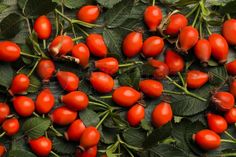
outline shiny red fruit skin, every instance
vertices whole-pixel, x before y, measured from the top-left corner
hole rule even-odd
[[[136,103],[141,97],[141,93],[136,90],[130,87],[126,86],[122,86],[118,88],[113,92],[112,98],[115,103],[123,107],[129,107]]]
[[[43,16],[38,17],[35,22],[34,25],[34,29],[38,36],[38,38],[44,40],[44,39],[48,39],[50,37],[52,30],[52,25],[50,21],[47,17],[48,16],[43,15]]]
[[[43,136],[40,137],[36,139],[31,139],[29,142],[29,144],[32,150],[36,155],[44,157],[48,156],[50,154],[52,147],[52,141],[50,139]]]
[[[225,113],[224,117],[228,124],[231,124],[236,123],[236,108],[231,108],[230,110]]]
[[[173,51],[171,50],[167,50],[165,58],[165,62],[169,68],[169,70],[170,74],[174,75],[175,74],[178,72],[180,72],[184,69],[185,63],[182,57]]]
[[[226,66],[227,72],[231,75],[236,75],[236,60],[233,61],[226,64]]]
[[[5,120],[2,125],[2,128],[5,133],[6,131],[6,135],[11,136],[16,135],[14,134],[18,133],[19,129],[20,129],[20,125],[18,119],[14,118],[10,118],[10,119]]]
[[[164,42],[162,38],[157,36],[153,36],[148,38],[144,41],[142,51],[142,54],[146,57],[155,57],[161,53],[164,47]]]
[[[209,78],[208,74],[200,71],[198,70],[190,70],[189,72],[188,70],[186,77],[187,87],[192,89],[196,89],[201,87],[208,82]]]
[[[51,113],[50,117],[53,123],[57,124],[58,125],[64,126],[65,125],[71,124],[77,117],[77,112],[70,109],[64,106],[62,106],[57,108],[52,112],[52,115]]]
[[[74,43],[71,37],[66,35],[59,35],[61,36],[57,36],[51,43],[49,47],[49,49],[53,56],[67,55],[66,54],[68,53],[73,49]]]
[[[86,67],[88,66],[90,54],[89,49],[84,43],[81,43],[77,44],[73,47],[72,52],[72,56],[79,59],[80,62],[79,63],[82,67]]]
[[[19,74],[14,77],[10,88],[9,91],[12,94],[10,95],[19,94],[25,92],[26,92],[29,86],[30,82],[29,77],[24,74]]]
[[[132,126],[138,126],[143,119],[144,119],[145,115],[145,110],[143,106],[139,104],[137,104],[133,106],[128,110],[127,115],[127,119],[128,123]]]
[[[10,113],[10,109],[8,105],[5,103],[0,103],[0,123],[1,125],[3,121],[4,123],[4,121]]]
[[[150,31],[156,31],[157,27],[158,27],[162,20],[162,13],[161,9],[157,6],[148,6],[145,10],[144,15],[144,19],[145,23],[148,27]]]
[[[148,79],[146,80],[140,81],[139,86],[141,91],[146,95],[153,98],[156,98],[161,96],[163,91],[163,85],[159,82],[154,80]]]
[[[177,36],[181,30],[183,28],[188,25],[188,20],[184,15],[177,13],[178,14],[174,14],[170,16],[169,22],[167,28],[166,26],[165,34],[172,36]]]
[[[87,127],[82,134],[80,140],[80,146],[85,149],[87,149],[97,145],[100,139],[100,133],[95,127],[89,126],[91,127]]]
[[[55,100],[54,96],[50,90],[51,89],[45,88],[47,89],[42,90],[38,95],[35,102],[35,107],[37,112],[41,114],[45,114],[49,112],[53,107],[55,102]]]
[[[0,144],[0,157],[3,157],[6,151],[6,150],[5,146],[1,143]]]
[[[223,111],[227,111],[231,109],[232,108],[233,108],[235,101],[234,97],[231,93],[227,92],[218,92],[214,94],[212,98],[213,103],[214,103],[219,110]]]
[[[170,104],[165,102],[162,102],[158,104],[154,109],[152,113],[152,122],[154,125],[155,126],[159,128],[160,127],[168,123],[168,122],[172,120],[173,116],[173,114],[172,109]]]
[[[108,50],[106,44],[105,44],[103,36],[99,34],[91,34],[87,37],[86,42],[86,43],[90,51],[94,56],[98,57],[103,58],[107,56]]]
[[[151,66],[155,68],[154,72],[153,73],[154,78],[158,80],[164,79],[169,73],[169,68],[166,63],[163,62],[158,60],[152,59],[151,58],[148,62]]]
[[[19,46],[15,43],[10,41],[3,41],[1,42],[0,43],[0,61],[9,62],[13,62],[20,58],[20,54],[21,50]]]
[[[112,91],[114,86],[114,82],[113,78],[109,75],[105,73],[101,72],[92,72],[90,78],[90,82],[95,90],[100,93],[108,93]]]
[[[88,148],[88,149],[84,151],[78,150],[76,150],[76,156],[74,157],[96,157],[97,155],[97,146],[92,146],[94,147]]]
[[[26,96],[16,96],[18,97],[14,97],[13,100],[13,104],[14,108],[17,113],[18,114],[23,117],[27,117],[32,115],[35,109],[35,106],[34,101],[30,98]]]
[[[122,47],[123,51],[123,52],[125,56],[130,58],[135,56],[142,50],[143,42],[143,37],[142,33],[138,32],[129,32],[131,33],[127,34],[123,41]]]
[[[95,67],[101,71],[110,75],[112,75],[116,73],[119,69],[119,64],[117,59],[112,57],[108,57],[100,60],[95,61]]]
[[[48,59],[41,59],[39,63],[36,70],[37,70],[37,73],[40,78],[45,82],[48,82],[52,77],[56,70],[55,69],[55,65],[53,61]]]
[[[227,131],[227,128],[228,126],[226,121],[222,116],[211,113],[208,113],[207,115],[208,127],[213,131],[217,133],[223,133],[226,129]]]
[[[61,96],[61,102],[63,103],[69,108],[76,111],[80,111],[85,109],[86,108],[87,108],[89,101],[88,96],[84,93],[80,91],[75,91],[71,92],[63,96]]]
[[[227,42],[232,45],[236,45],[236,36],[235,38],[236,30],[236,20],[234,19],[230,19],[226,21],[225,21],[223,25],[222,32],[223,35]]]
[[[204,39],[202,39],[198,40],[198,41],[194,48],[194,53],[197,58],[203,63],[207,63],[209,60],[211,56],[211,46],[208,40]]]
[[[187,51],[191,49],[197,42],[199,38],[199,35],[198,30],[191,26],[187,26],[185,27],[180,31],[179,38],[180,49],[184,52],[187,53]]]
[[[77,90],[78,86],[79,88],[79,83],[80,81],[78,76],[71,72],[64,71],[61,71],[57,72],[56,76],[61,86],[64,90],[69,92]]]
[[[70,141],[77,141],[77,142],[79,141],[82,134],[86,127],[83,122],[79,119],[78,119],[73,122],[71,124],[65,133],[65,138]]]
[[[211,47],[212,52],[212,56],[221,63],[225,63],[227,61],[228,53],[228,48],[229,50],[227,42],[224,37],[219,34],[212,33],[214,34],[210,35],[208,40],[209,40]]]
[[[78,20],[79,20],[89,23],[94,23],[98,18],[100,14],[100,10],[98,6],[92,5],[87,5],[82,7],[78,10],[78,11],[76,15]]]
[[[236,80],[233,80],[230,84],[230,92],[235,98],[236,96]]]
[[[199,145],[198,146],[205,150],[211,150],[215,149],[219,147],[221,142],[220,141],[220,136],[213,131],[206,129],[198,131],[194,136],[194,138],[195,142]]]

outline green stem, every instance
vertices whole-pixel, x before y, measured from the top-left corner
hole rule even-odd
[[[57,135],[55,136],[62,137],[64,136],[51,125],[50,128],[50,129]]]
[[[185,82],[181,73],[179,72],[178,71],[178,75],[180,79],[183,86],[185,86],[186,83]]]
[[[37,66],[38,65],[40,60],[38,59],[31,70],[28,74],[27,76],[30,77],[35,70]]]
[[[208,24],[206,24],[207,31],[210,36],[212,33],[210,29]]]
[[[89,99],[93,100],[100,103],[106,105],[104,106],[110,107],[110,105],[100,100],[95,98],[96,97],[90,96],[89,95]]]
[[[96,126],[97,130],[99,127],[108,116],[110,113],[110,111],[109,110],[105,111],[107,112],[104,116]]]
[[[198,9],[196,15],[192,24],[193,27],[195,27],[196,23],[200,13],[201,7],[198,7]]]
[[[30,34],[32,34],[32,32],[30,24],[29,19],[25,17],[25,18],[27,25],[29,33]]]
[[[56,31],[56,36],[58,36],[59,28],[59,23],[58,16],[56,12],[57,11],[54,11],[55,21],[56,30],[55,33]]]
[[[153,6],[155,6],[155,0],[153,0],[152,3]]]
[[[77,41],[84,38],[82,37],[84,36],[80,36],[72,39],[73,41]]]
[[[200,39],[203,39],[203,35],[202,26],[202,22],[200,18],[199,30],[200,32]]]
[[[119,66],[120,68],[125,67],[127,67],[138,64],[145,64],[141,61],[136,61],[131,63],[119,64]]]
[[[236,141],[236,140],[229,132],[225,131],[224,132],[225,134],[234,141]]]
[[[88,37],[89,35],[87,32],[82,29],[83,28],[78,27],[83,34]]]
[[[229,143],[233,143],[236,144],[236,141],[234,141],[226,139],[221,139],[221,142]]]
[[[188,91],[184,92],[187,94],[185,95],[188,95],[198,99],[205,102],[208,100],[206,99],[201,97],[195,94]]]
[[[50,153],[54,155],[56,157],[61,157],[59,155],[52,151]]]
[[[186,15],[186,19],[187,18],[193,14],[195,12],[199,6],[199,4],[196,4],[192,10]]]
[[[19,53],[23,56],[34,58],[41,59],[41,57],[34,55],[28,54],[23,52]]]
[[[45,38],[43,41],[43,48],[46,49],[47,48],[47,44]]]
[[[102,27],[102,25],[94,24],[89,23],[78,20],[71,20],[72,24],[78,24],[82,26],[90,28],[97,27]]]
[[[131,157],[135,157],[131,151],[126,147],[128,146],[123,145],[123,146],[129,154],[130,156]]]
[[[19,69],[17,70],[16,74],[19,74],[21,70],[25,68],[27,66],[25,65],[23,66]]]
[[[31,84],[29,85],[35,88],[39,88],[40,87],[33,84]]]
[[[35,112],[33,112],[33,115],[36,117],[41,117]]]
[[[179,95],[183,95],[185,94],[181,92],[177,92],[168,90],[163,90],[163,93],[170,94]]]
[[[88,101],[90,102],[88,103],[96,106],[99,106],[107,109],[108,107],[105,105],[100,103]]]
[[[63,14],[63,13],[56,9],[55,8],[55,12],[61,16],[63,18],[69,22],[72,23],[72,20],[68,17]]]
[[[220,155],[223,155],[221,156],[228,157],[228,156],[231,157],[236,156],[236,153],[225,153]]]
[[[102,96],[99,98],[104,99],[111,99],[112,97],[112,95],[108,95],[106,96]]]
[[[1,138],[7,133],[5,132],[4,132],[0,134],[0,138]]]
[[[229,13],[226,14],[228,20],[232,18],[231,17]]]

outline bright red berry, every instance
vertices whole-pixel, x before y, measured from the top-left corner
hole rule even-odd
[[[212,97],[212,100],[213,102],[219,110],[223,111],[227,111],[231,109],[232,108],[233,108],[235,101],[234,97],[231,93],[227,92],[219,92],[215,93]]]
[[[234,108],[236,107],[232,108],[228,111],[225,113],[224,117],[228,124],[231,124],[236,123],[236,108]]]
[[[112,75],[116,73],[119,69],[119,64],[117,59],[112,57],[108,57],[100,60],[95,61],[95,67],[101,71],[110,75]]]
[[[67,140],[72,141],[77,141],[77,143],[80,139],[80,138],[86,127],[83,122],[79,119],[75,120],[75,121],[71,123],[69,127],[65,133],[65,136]]]
[[[78,11],[76,15],[78,20],[79,20],[89,23],[93,23],[98,19],[100,12],[100,10],[98,6],[94,5],[87,5],[82,7],[78,10]]]
[[[48,82],[52,77],[56,70],[55,69],[55,65],[53,61],[51,60],[46,59],[42,59],[42,61],[41,59],[37,67],[37,73],[40,78],[45,82]]]
[[[79,59],[79,63],[83,68],[84,66],[84,68],[88,66],[90,54],[89,49],[84,43],[81,43],[77,44],[73,47],[72,52],[72,56]]]
[[[211,113],[208,113],[207,116],[208,127],[213,131],[217,133],[223,133],[226,129],[227,131],[227,128],[228,126],[226,121],[222,116]]]
[[[233,61],[226,64],[226,66],[227,72],[232,75],[236,75],[236,60]]]
[[[159,82],[154,80],[148,79],[146,80],[140,81],[139,86],[141,91],[145,94],[150,97],[157,98],[155,97],[159,97],[161,96],[163,91],[163,87],[162,83]]]
[[[90,51],[94,56],[102,58],[107,56],[108,50],[106,44],[105,44],[103,36],[99,34],[91,34],[87,37],[86,42],[86,43]]]
[[[38,38],[44,40],[49,38],[51,34],[52,30],[52,25],[50,21],[47,17],[48,16],[43,15],[43,16],[38,17],[35,22],[34,25],[34,29],[38,36]]]
[[[236,34],[236,20],[234,19],[230,19],[226,21],[225,21],[222,28],[222,33],[224,37],[227,41],[228,43],[232,45],[236,45],[236,38],[234,34]]]
[[[142,54],[146,57],[155,57],[161,53],[164,47],[164,42],[162,38],[157,36],[153,36],[148,38],[144,41],[142,51]]]
[[[10,41],[4,41],[0,42],[0,61],[9,62],[13,62],[17,60],[18,58],[19,60],[21,50],[19,46],[15,43]]]
[[[72,123],[77,117],[77,112],[70,109],[64,106],[63,106],[56,108],[52,113],[50,116],[51,119],[53,123],[63,126],[63,125],[67,125]]]
[[[80,140],[80,147],[83,147],[81,148],[87,149],[97,145],[100,139],[100,134],[98,130],[94,127],[90,126],[92,127],[87,127],[82,134]]]
[[[107,93],[111,92],[114,86],[114,82],[113,78],[109,75],[105,73],[101,72],[92,72],[90,78],[90,82],[95,90],[101,93]]]
[[[69,92],[77,90],[78,86],[79,88],[79,83],[80,81],[78,76],[71,72],[63,71],[58,71],[56,75],[57,78],[60,84],[63,89]]]
[[[35,102],[35,107],[37,112],[41,114],[45,114],[49,112],[53,107],[55,102],[55,100],[54,96],[50,90],[51,89],[45,88],[47,89],[42,90],[38,95]]]
[[[145,10],[144,15],[144,19],[145,23],[148,27],[150,31],[156,31],[157,27],[158,27],[162,20],[162,13],[161,9],[157,6],[148,6]]]
[[[0,103],[0,124],[2,124],[2,123],[7,117],[10,113],[10,109],[8,105],[5,103]]]
[[[20,125],[18,119],[14,118],[10,118],[10,119],[5,120],[2,125],[2,127],[3,131],[7,134],[5,135],[11,136],[16,135],[14,134],[18,133],[19,129],[20,129]]]
[[[169,68],[170,75],[171,74],[177,74],[175,73],[180,72],[184,69],[185,63],[182,57],[173,51],[171,50],[167,50],[165,57],[165,62]]]
[[[14,108],[17,113],[18,114],[23,117],[27,117],[32,115],[35,109],[35,105],[34,102],[31,98],[24,96],[16,96],[18,97],[14,97],[13,100],[13,104]]]
[[[208,81],[209,77],[207,73],[202,72],[198,70],[190,70],[189,72],[188,70],[186,77],[187,87],[189,88],[196,89],[201,87]]]
[[[230,92],[235,98],[236,96],[236,80],[233,80],[230,84]]]
[[[80,149],[76,150],[76,156],[74,157],[96,157],[97,155],[97,146],[92,146],[94,147],[91,147],[84,151],[78,150]]]
[[[133,106],[128,110],[127,115],[127,119],[128,123],[132,126],[136,126],[140,124],[140,122],[144,119],[145,115],[145,110],[143,106],[139,104],[137,104]]]
[[[29,142],[29,144],[32,150],[36,155],[41,156],[48,156],[50,154],[52,147],[52,141],[50,139],[43,136],[40,137],[36,139],[31,139]]]
[[[166,77],[169,73],[169,68],[166,63],[163,62],[158,60],[152,59],[151,59],[147,62],[154,68],[155,68],[154,72],[153,73],[154,78],[158,80],[160,80]]]
[[[203,63],[207,63],[209,60],[211,56],[211,46],[208,40],[204,39],[200,39],[195,46],[194,49],[195,56]]]
[[[3,157],[6,151],[6,150],[5,146],[1,143],[0,144],[0,157]]]
[[[13,78],[11,86],[9,90],[9,91],[11,95],[20,94],[26,92],[29,86],[30,82],[29,77],[24,74],[19,74],[17,75]]]

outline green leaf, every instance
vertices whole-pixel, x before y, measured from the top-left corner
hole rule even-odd
[[[51,123],[50,119],[46,118],[36,117],[32,117],[34,118],[27,119],[24,123],[22,127],[23,132],[27,135],[32,138],[37,138],[43,135],[44,135],[45,132],[49,127]]]
[[[133,146],[140,147],[142,147],[143,143],[144,142],[146,137],[146,133],[141,129],[138,129],[130,128],[125,131],[123,133],[124,140],[129,144]]]
[[[76,149],[76,144],[65,140],[66,139],[63,139],[55,137],[53,140],[53,147],[56,152],[62,154],[74,154]]]
[[[103,127],[101,132],[100,130],[101,136],[101,141],[106,144],[110,144],[115,143],[115,141],[117,137],[116,138],[117,133],[118,133],[116,129],[106,128],[108,127]]]
[[[209,73],[211,77],[210,82],[211,83],[214,85],[216,85],[220,84],[226,80],[227,80],[228,76],[228,74],[226,68],[223,66],[219,66],[217,67],[213,67],[209,69]]]
[[[98,3],[104,7],[109,8],[111,8],[115,5],[121,1],[122,0],[96,0]]]
[[[125,85],[134,87],[134,88],[138,89],[139,87],[139,83],[141,79],[141,73],[139,69],[140,68],[135,67],[137,68],[135,68],[127,73],[123,73],[119,76],[118,80],[120,85],[125,86]]]
[[[27,0],[27,1],[24,6],[23,8],[23,12],[26,16],[31,18],[34,17],[39,17],[37,16],[48,14],[48,13],[53,11],[57,5],[57,3],[53,2],[51,1],[53,0]]]
[[[122,25],[123,21],[124,23],[125,21],[129,16],[132,9],[133,3],[133,2],[134,1],[130,0],[128,2],[125,0],[123,0],[123,1],[114,6],[114,7],[106,12],[105,16],[105,20],[108,28],[114,28],[119,26]]]
[[[1,13],[10,6],[7,5],[2,3],[0,3],[0,13]]]
[[[17,150],[10,150],[8,153],[8,157],[35,157],[37,156],[32,153],[28,151],[19,149]]]
[[[150,157],[172,157],[170,156],[177,157],[187,157],[187,155],[180,149],[172,145],[168,144],[161,144],[157,146],[150,149],[149,148],[150,153]]]
[[[219,13],[226,14],[226,13],[235,14],[236,12],[235,8],[236,6],[236,0],[230,0],[232,1],[227,1],[229,2],[224,5],[225,6],[220,7],[219,11],[221,12]]]
[[[24,24],[24,18],[20,15],[16,13],[12,13],[10,14],[2,20],[0,24],[1,34],[2,35],[6,38],[8,39],[11,38],[15,37],[23,28]]]
[[[80,119],[81,119],[86,126],[96,126],[99,122],[100,120],[98,114],[92,110],[88,109],[86,109],[84,110],[79,112]]]
[[[10,64],[1,62],[0,67],[0,77],[1,75],[0,80],[0,85],[5,87],[8,88],[10,87],[12,79],[13,79],[14,72]]]
[[[66,7],[72,9],[78,8],[85,4],[86,4],[87,1],[85,0],[64,0],[63,2]]]
[[[171,135],[171,131],[172,127],[171,123],[169,123],[159,128],[154,130],[146,139],[144,142],[144,147],[147,148],[151,148],[157,145],[160,141],[165,139]]]
[[[35,93],[39,91],[41,88],[42,84],[40,79],[35,75],[31,75],[30,78],[30,86],[27,91],[27,92],[31,93]]]

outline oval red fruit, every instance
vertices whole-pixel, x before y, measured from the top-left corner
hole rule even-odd
[[[97,146],[92,146],[94,147],[91,147],[84,151],[78,149],[77,151],[76,149],[76,156],[74,157],[96,157],[97,155]]]
[[[95,90],[101,93],[107,93],[111,92],[114,86],[114,82],[113,78],[109,75],[105,73],[101,72],[92,72],[90,78],[90,82]]]
[[[172,109],[170,104],[165,102],[162,102],[158,104],[154,109],[152,113],[152,122],[156,127],[160,127],[166,124],[170,121],[172,120],[173,116]]]
[[[67,140],[72,141],[77,141],[77,142],[79,141],[81,136],[85,129],[86,128],[83,122],[79,119],[78,119],[73,122],[71,124],[65,133],[65,136]]]
[[[75,91],[79,86],[79,83],[80,81],[78,76],[71,72],[63,71],[58,71],[56,75],[57,78],[60,84],[63,89],[69,92],[71,91]]]
[[[198,144],[198,146],[205,150],[211,150],[215,149],[219,147],[221,142],[220,140],[220,136],[214,132],[210,130],[206,129],[202,130],[201,130],[196,133],[193,137],[194,141]]]
[[[69,108],[76,111],[85,110],[83,109],[87,108],[89,101],[88,96],[84,93],[80,91],[74,91],[72,92],[71,92],[63,96],[61,96],[61,102],[63,103]]]
[[[13,104],[14,108],[17,113],[18,114],[23,117],[27,117],[32,115],[35,109],[35,105],[34,102],[31,98],[24,96],[16,96],[18,97],[14,97],[13,100]]]
[[[163,85],[159,82],[154,80],[148,79],[150,80],[146,80],[140,81],[139,86],[141,91],[145,94],[150,97],[157,98],[155,97],[160,97],[162,95],[163,89]]]
[[[190,70],[189,72],[188,70],[186,77],[187,87],[189,88],[196,89],[201,87],[208,81],[209,77],[207,73],[202,72],[198,70]]]
[[[109,57],[96,61],[95,62],[95,67],[101,71],[110,75],[112,75],[116,73],[119,69],[119,64],[116,58],[110,57]]]
[[[45,88],[47,89],[42,90],[38,95],[35,102],[35,107],[37,112],[41,114],[45,114],[49,112],[53,107],[55,102],[55,100],[54,96],[50,90],[51,89]]]
[[[48,39],[50,37],[52,30],[52,25],[50,21],[47,17],[48,16],[43,15],[43,16],[38,17],[35,22],[34,25],[34,29],[37,34],[38,38],[44,40],[44,39]]]
[[[236,123],[236,108],[231,108],[230,110],[225,113],[224,117],[228,124],[231,124]]]
[[[212,97],[212,100],[213,102],[219,110],[223,111],[227,111],[231,109],[232,108],[233,108],[235,101],[234,97],[231,93],[227,92],[219,92],[215,93]]]
[[[17,75],[13,78],[11,86],[9,90],[9,91],[11,95],[20,94],[27,91],[28,87],[29,87],[30,81],[28,77],[29,76],[27,76],[24,74],[19,74]]]
[[[122,46],[124,55],[130,58],[136,56],[142,49],[143,44],[142,33],[138,32],[132,32],[127,35],[126,36],[123,41],[123,45]]]
[[[127,115],[127,119],[128,123],[132,126],[136,126],[140,124],[140,122],[144,119],[145,115],[145,110],[143,106],[139,104],[137,104],[133,106],[128,110]]]
[[[230,92],[235,98],[236,96],[236,80],[233,80],[230,84]]]
[[[90,126],[92,127],[87,127],[82,134],[80,140],[80,147],[85,148],[83,149],[87,149],[89,148],[97,145],[100,139],[100,134],[98,130],[94,127]]]
[[[167,50],[165,57],[165,62],[167,65],[169,69],[170,74],[177,74],[175,73],[180,72],[184,69],[185,63],[182,57],[173,51],[171,50]]]
[[[17,60],[18,58],[19,60],[21,50],[19,46],[15,43],[10,41],[4,41],[0,42],[0,61],[9,62],[13,62]]]
[[[222,33],[224,37],[227,41],[228,43],[232,45],[236,45],[236,38],[234,34],[236,34],[236,20],[234,19],[230,19],[226,21],[225,21],[222,28]]]
[[[153,73],[154,78],[158,80],[164,79],[169,73],[169,68],[166,63],[163,62],[158,60],[152,59],[151,58],[148,62],[154,69],[155,67],[155,69]]]
[[[78,11],[76,15],[78,20],[79,20],[89,23],[93,23],[98,19],[100,12],[100,10],[98,6],[92,5],[87,5],[82,7],[78,10]]]
[[[6,150],[5,146],[1,143],[0,144],[0,157],[3,157],[6,151]]]
[[[6,131],[6,135],[11,136],[16,135],[14,134],[18,133],[19,129],[20,129],[20,125],[18,119],[14,118],[10,118],[10,119],[5,120],[2,125],[2,128],[5,133]]]
[[[148,27],[150,31],[156,31],[157,27],[158,27],[162,20],[162,13],[161,9],[157,6],[148,6],[145,10],[144,15],[144,19],[145,23]]]
[[[236,75],[236,60],[233,61],[226,64],[226,66],[227,72],[232,75]]]
[[[2,124],[2,123],[7,117],[10,113],[10,109],[8,105],[5,103],[0,103],[0,124]]]
[[[211,47],[212,52],[212,56],[221,63],[225,63],[227,61],[228,53],[228,45],[224,37],[219,34],[215,34],[215,33],[211,35],[210,35],[208,40],[209,40]]]
[[[63,106],[56,108],[52,113],[50,116],[51,119],[53,123],[63,126],[63,125],[67,125],[73,122],[77,117],[77,112],[70,109],[64,106]]]
[[[178,14],[174,14],[170,16],[169,22],[164,32],[165,32],[165,34],[172,36],[177,36],[182,28],[183,28],[188,25],[188,20],[184,15],[177,13]]]
[[[209,60],[211,56],[211,46],[208,40],[204,39],[200,39],[195,46],[194,49],[195,56],[203,63],[207,63]]]
[[[36,139],[30,139],[29,144],[33,152],[39,156],[48,156],[50,154],[52,147],[52,141],[50,139],[43,136],[40,137]]]
[[[102,58],[102,57],[106,57],[106,56],[108,52],[108,50],[106,44],[105,44],[103,36],[99,34],[91,34],[87,37],[86,42],[86,43],[90,51],[94,56]]]
[[[153,36],[148,38],[144,41],[142,51],[143,49],[142,54],[146,57],[155,57],[161,53],[164,47],[164,42],[162,38],[157,36]]]
[[[79,59],[79,63],[82,67],[86,67],[88,66],[90,54],[89,49],[84,43],[80,43],[78,44],[77,44],[73,47],[72,52],[72,56]]]
[[[227,131],[227,128],[228,126],[226,121],[222,116],[211,113],[208,113],[207,116],[208,127],[213,131],[217,133],[223,133],[226,129]]]
[[[51,60],[46,59],[42,59],[42,61],[41,59],[37,67],[37,73],[40,78],[45,82],[48,82],[52,77],[56,70],[55,69],[55,65],[53,61]]]
[[[126,86],[122,86],[118,88],[113,92],[112,98],[115,103],[121,106],[125,107],[129,107],[136,103],[141,97],[141,93],[136,90],[130,87]]]

